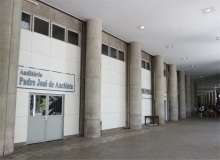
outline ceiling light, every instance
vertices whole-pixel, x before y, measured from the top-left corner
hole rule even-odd
[[[195,72],[199,74],[201,72],[197,71],[199,72]]]
[[[199,76],[202,77],[204,76]]]
[[[211,11],[210,7],[209,9],[206,9],[206,13],[210,12]]]
[[[173,48],[173,46],[172,45],[168,45],[168,46],[165,47],[167,48]]]
[[[207,14],[213,12],[215,12],[215,10],[214,6],[206,8],[201,9],[201,10],[203,14]]]
[[[143,25],[136,27],[141,30],[145,29],[146,27]]]
[[[193,65],[192,64],[191,68],[197,67]]]
[[[220,37],[216,37],[216,40],[220,40]]]
[[[189,59],[186,57],[182,57],[184,58],[180,58],[183,60]]]

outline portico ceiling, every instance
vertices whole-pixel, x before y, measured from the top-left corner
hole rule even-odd
[[[127,42],[137,41],[141,43],[142,50],[152,55],[162,55],[166,64],[177,64],[178,70],[183,70],[195,80],[199,82],[197,87],[202,91],[204,91],[214,87],[214,83],[220,84],[219,76],[220,72],[220,0],[41,0],[44,2],[68,13],[76,17],[85,21],[89,19],[97,18],[102,20],[103,24],[103,30]],[[215,82],[209,81],[211,77],[216,77]],[[143,24],[146,28],[142,30],[138,28]],[[202,86],[204,80],[208,83]],[[182,60],[183,56],[187,58],[186,60]],[[174,47],[168,48],[167,46],[171,45]]]

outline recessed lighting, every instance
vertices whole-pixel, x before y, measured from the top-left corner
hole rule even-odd
[[[206,9],[206,11],[207,13],[211,11],[210,7],[209,9]]]
[[[168,46],[165,47],[167,48],[173,48],[173,46],[172,45],[168,45]]]
[[[220,37],[216,37],[216,40],[220,40]]]
[[[199,76],[202,77],[204,76]]]
[[[191,68],[197,67],[193,65],[192,64]]]
[[[184,58],[180,58],[183,60],[189,59],[186,57],[182,57]]]
[[[201,9],[201,10],[203,14],[207,14],[213,12],[215,12],[215,10],[214,6],[206,8]]]
[[[136,27],[141,30],[145,29],[146,27],[143,25]]]
[[[196,73],[198,73],[198,74],[202,72],[197,71]]]

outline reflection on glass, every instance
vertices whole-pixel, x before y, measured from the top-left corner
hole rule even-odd
[[[62,115],[62,96],[49,96],[49,108],[48,115]]]
[[[30,116],[43,116],[45,115],[46,105],[46,96],[44,95],[31,95],[30,104]]]
[[[111,56],[112,58],[116,58],[117,60],[117,50],[116,49],[111,47],[110,50]]]

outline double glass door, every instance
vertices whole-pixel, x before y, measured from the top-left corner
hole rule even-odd
[[[27,138],[27,144],[36,143],[54,140],[61,139],[63,138],[63,95],[40,94],[39,94],[30,94],[29,109],[28,127]]]

